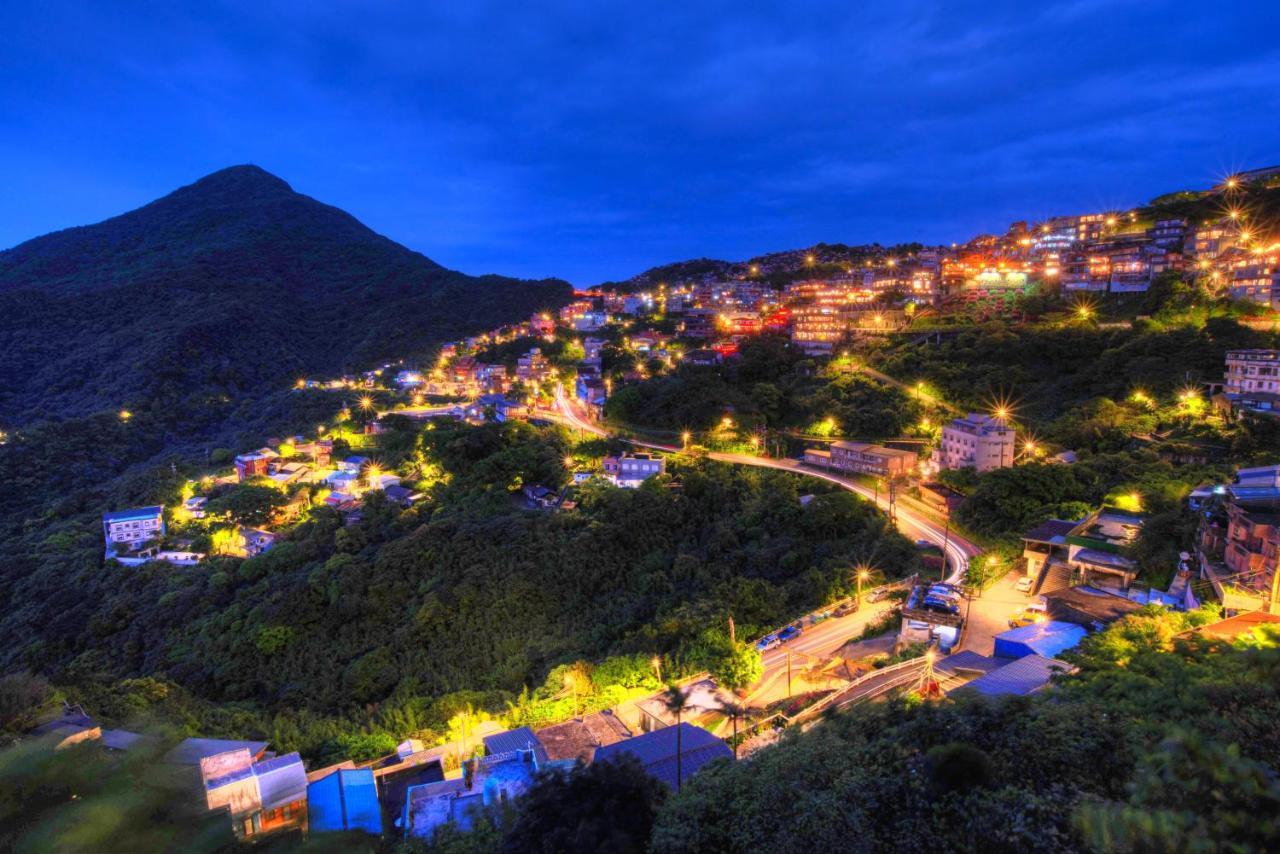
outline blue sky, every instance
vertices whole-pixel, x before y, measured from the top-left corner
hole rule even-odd
[[[309,195],[346,209],[378,231],[453,267],[474,273],[564,277],[580,284],[625,277],[657,263],[701,256],[736,258],[819,242],[950,242],[1024,218],[1134,204],[1169,189],[1206,185],[1229,170],[1280,163],[1280,3],[1194,3],[1081,0],[1057,3],[790,2],[749,10],[740,2],[616,3],[549,0],[537,3],[439,2],[68,3],[12,1],[0,5],[0,247],[128,210],[226,165],[255,162]]]

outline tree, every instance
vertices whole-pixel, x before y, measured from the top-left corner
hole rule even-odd
[[[689,698],[687,692],[677,683],[673,682],[659,695],[659,699],[666,711],[676,717],[676,747],[677,793],[682,787],[682,716],[689,707]]]
[[[615,760],[599,762],[567,772],[552,772],[542,775],[519,803],[517,818],[504,837],[498,850],[506,854],[549,854],[572,851],[607,851],[622,854],[639,854],[645,850],[658,812],[668,793],[662,783],[648,774],[638,760],[628,754]]]
[[[209,502],[209,510],[215,513],[227,513],[238,523],[254,527],[267,523],[278,509],[288,503],[287,495],[275,487],[262,484],[246,483],[236,486]]]
[[[733,699],[720,699],[720,710],[730,717],[732,729],[732,743],[735,760],[738,756],[738,719],[744,717],[750,712],[749,707]]]
[[[763,674],[763,665],[761,653],[753,645],[724,637],[712,653],[713,657],[707,664],[708,671],[719,685],[733,692],[741,692],[759,681]]]

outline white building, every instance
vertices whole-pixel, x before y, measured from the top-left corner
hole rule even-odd
[[[126,550],[133,550],[146,541],[163,537],[166,531],[163,515],[163,504],[135,509],[111,512],[103,514],[103,523],[104,537],[108,553],[112,553],[120,546],[124,546]]]
[[[973,468],[980,472],[1013,465],[1015,453],[1015,430],[1005,422],[985,414],[971,413],[967,416],[954,420],[943,428],[939,458],[941,466],[948,469]]]
[[[605,474],[621,487],[635,487],[650,477],[665,472],[665,460],[657,456],[646,454],[623,454],[618,456],[607,456],[602,459],[602,467]]]
[[[1267,393],[1280,394],[1280,350],[1254,349],[1227,351],[1224,391],[1229,394],[1252,393],[1262,392]]]

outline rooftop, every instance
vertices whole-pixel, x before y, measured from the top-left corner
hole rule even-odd
[[[611,761],[624,754],[631,754],[639,760],[647,772],[673,789],[677,788],[676,745],[676,732],[681,732],[682,778],[689,779],[706,763],[719,758],[732,758],[732,751],[724,742],[707,731],[683,721],[676,726],[666,727],[597,749],[596,761]]]
[[[1023,539],[1038,542],[1056,544],[1064,544],[1066,536],[1080,523],[1072,521],[1052,519],[1042,523],[1024,535]]]
[[[1015,660],[981,676],[965,685],[962,690],[971,690],[987,696],[1013,695],[1024,696],[1042,689],[1049,683],[1053,675],[1064,672],[1074,672],[1076,668],[1066,662],[1036,654],[1031,654]]]
[[[135,520],[155,518],[163,514],[163,505],[158,505],[103,513],[103,522],[109,522]]]

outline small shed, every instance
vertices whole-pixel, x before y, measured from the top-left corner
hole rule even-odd
[[[382,817],[372,768],[337,769],[325,777],[308,784],[307,790],[310,830],[317,832],[363,831],[375,835],[382,834]]]
[[[1087,633],[1083,627],[1075,624],[1056,620],[1051,620],[1004,631],[995,637],[994,654],[998,658],[1019,659],[1029,655],[1038,655],[1048,658],[1054,658],[1061,653],[1075,647]]]

